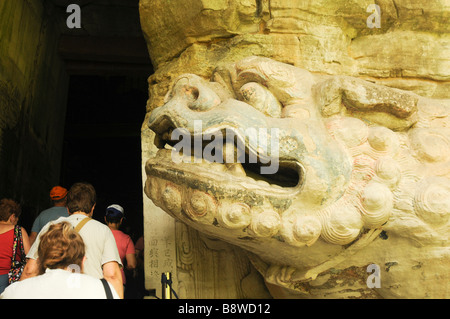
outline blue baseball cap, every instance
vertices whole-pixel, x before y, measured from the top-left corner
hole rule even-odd
[[[119,217],[124,217],[124,210],[122,206],[115,204],[108,206],[106,210],[106,216],[110,216],[114,218]]]

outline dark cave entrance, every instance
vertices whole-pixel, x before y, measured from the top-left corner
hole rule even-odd
[[[1,72],[0,85],[0,198],[11,198],[23,207],[20,222],[29,233],[38,214],[52,205],[48,194],[52,187],[59,184],[68,188],[75,182],[86,181],[93,184],[98,194],[98,203],[93,217],[103,222],[104,209],[110,204],[115,203],[124,206],[128,225],[133,227],[130,231],[137,236],[142,233],[143,209],[140,132],[145,115],[148,96],[148,77],[154,72],[140,24],[139,0],[78,1],[81,11],[81,24],[79,28],[71,28],[66,22],[69,15],[67,11],[70,0],[50,0],[31,2],[25,0],[2,2],[0,13],[0,66]]]
[[[145,106],[147,98],[146,89],[146,79],[141,77],[132,77],[124,75],[71,75],[69,85],[64,142],[61,170],[61,183],[67,187],[76,182],[83,181],[91,183],[97,191],[97,203],[93,218],[102,221],[106,207],[112,204],[118,204],[124,207],[126,219],[122,229],[136,240],[143,232],[143,210],[141,162],[140,130],[145,114]]]
[[[57,51],[64,61],[69,78],[65,128],[60,177],[61,182],[68,187],[76,182],[83,181],[90,182],[97,190],[97,203],[93,217],[103,223],[106,206],[117,203],[124,208],[126,220],[122,228],[135,242],[143,233],[143,193],[142,189],[141,128],[145,115],[148,96],[148,77],[154,72],[140,25],[138,0],[120,2],[108,0],[101,3],[89,2],[81,6],[81,29],[70,29],[63,25]],[[58,7],[63,17],[67,17],[65,4]]]
[[[52,205],[49,195],[50,189],[57,184],[69,188],[73,183],[83,181],[93,184],[97,192],[97,203],[93,218],[103,223],[106,206],[117,203],[125,208],[126,221],[121,230],[131,236],[134,242],[143,234],[143,185],[141,150],[141,127],[145,118],[148,95],[148,77],[154,72],[140,24],[139,0],[105,0],[99,1],[83,0],[77,1],[81,11],[81,25],[75,28],[67,24],[69,0],[48,0],[38,1],[18,0],[0,2],[0,133],[0,198],[10,198],[20,204],[22,212],[19,223],[29,234],[36,216]]]

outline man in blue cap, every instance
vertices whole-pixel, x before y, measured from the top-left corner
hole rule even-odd
[[[124,217],[124,210],[122,206],[114,204],[107,207],[105,215],[105,221],[108,226],[111,230],[114,236],[122,263],[124,265],[126,265],[127,270],[132,271],[136,268],[137,262],[135,254],[135,249],[134,244],[130,236],[124,233],[119,229],[123,221]],[[121,268],[122,278],[124,286],[124,291],[126,291],[126,278],[125,273],[123,268]]]

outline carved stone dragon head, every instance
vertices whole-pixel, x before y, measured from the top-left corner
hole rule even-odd
[[[148,125],[155,134],[155,144],[160,150],[146,164],[147,179],[145,189],[147,196],[167,213],[206,234],[244,248],[274,295],[321,298],[326,297],[450,297],[449,279],[450,253],[448,243],[450,207],[450,192],[449,101],[428,99],[409,92],[346,76],[319,76],[302,69],[266,58],[251,56],[235,63],[218,66],[210,81],[193,74],[184,74],[176,79],[166,96],[164,104],[151,112]],[[369,283],[371,265],[382,284],[375,287]]]

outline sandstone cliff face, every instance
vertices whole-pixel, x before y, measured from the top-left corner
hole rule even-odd
[[[425,4],[417,0],[385,0],[376,2],[380,10],[379,21],[372,1],[314,1],[248,0],[182,1],[171,5],[164,1],[140,0],[141,24],[153,63],[158,70],[151,81],[161,83],[168,76],[194,68],[201,74],[209,75],[219,60],[236,61],[244,56],[253,55],[265,56],[303,68],[313,72],[329,74],[342,74],[370,78],[385,85],[411,90],[426,97],[444,98],[449,96],[450,63],[450,47],[449,24],[450,8],[445,0],[429,1]],[[152,97],[162,93],[151,85]]]

